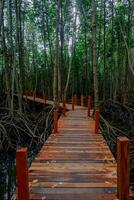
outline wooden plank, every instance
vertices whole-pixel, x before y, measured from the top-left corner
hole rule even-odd
[[[102,189],[93,189],[92,187],[91,191],[89,188],[85,189],[71,189],[65,188],[67,189],[52,188],[48,189],[50,188],[43,189],[45,188],[40,189],[32,188],[31,192],[32,192],[34,196],[36,192],[40,197],[46,194],[48,200],[72,200],[76,199],[83,200],[117,200],[117,198],[114,192],[108,188],[107,191],[105,188],[104,192]],[[37,198],[37,195],[36,196]]]
[[[75,154],[69,153],[71,154],[67,154],[63,153],[65,154],[50,154],[40,155],[40,159],[53,160],[57,160],[55,159],[62,160],[80,160],[78,159],[83,160],[88,160],[86,161],[91,160],[113,160],[113,158],[110,153],[110,156],[109,154],[105,154],[105,155],[101,153],[93,153],[89,155],[88,153],[83,153]]]
[[[58,182],[46,182],[48,181],[42,182],[41,181],[34,183],[30,184],[30,187],[45,188],[43,187],[48,188],[99,188],[116,187],[116,182],[114,183],[115,182],[110,180],[109,182],[107,181],[98,183],[97,180],[95,184],[94,182],[88,183],[90,182],[86,183],[81,182],[77,183],[67,183],[62,181]]]
[[[41,164],[42,165],[42,166],[50,168],[52,166],[54,168],[58,168],[69,169],[71,165],[71,169],[83,168],[89,170],[89,169],[98,170],[114,168],[114,170],[117,166],[118,165],[114,162],[115,163],[110,163],[110,162],[108,163],[104,163],[106,164],[101,163],[97,164],[99,163],[70,163],[72,164],[68,163],[51,163]],[[33,165],[37,165],[37,164],[38,163],[33,162],[30,168],[30,170]],[[39,162],[38,164],[39,166],[40,164]]]
[[[59,173],[53,172],[49,172],[49,174],[47,170],[47,175],[43,175],[42,173],[33,171],[30,177],[30,182],[32,183],[40,182],[67,182],[80,183],[78,182],[87,183],[93,183],[91,182],[98,183],[106,182],[112,183],[113,181],[115,185],[116,183],[116,175],[114,175],[110,177],[105,177],[106,173],[90,174],[89,174],[85,172],[76,174],[76,173],[69,172],[65,173],[64,171],[63,173],[57,172]],[[57,175],[58,173],[58,177]],[[63,178],[64,176],[64,180]]]
[[[80,149],[84,151],[101,151],[99,150],[105,151],[109,151],[109,148],[106,146],[101,146],[103,147],[99,146],[85,146],[87,147],[84,146],[80,148],[77,146],[76,147],[74,146],[75,147],[69,146],[67,148],[66,146],[66,150],[75,150],[73,151],[77,150],[76,151]],[[50,149],[52,151],[56,151],[54,150],[58,151],[56,150],[61,151],[63,152],[65,150],[65,147],[63,146],[53,146],[47,145],[43,147],[41,151],[41,152],[45,150],[49,150]]]
[[[63,149],[65,150],[62,149],[60,150],[58,150],[58,154],[62,153],[67,154],[71,154],[69,153],[74,154],[79,154],[84,153],[82,154],[88,153],[86,154],[92,153],[97,154],[98,153],[99,154],[100,153],[100,149],[96,150],[98,149],[90,150],[71,150]],[[57,152],[57,148],[56,150],[48,149],[47,150],[47,154],[52,154],[53,152],[54,156]],[[104,148],[101,153],[103,154],[105,151],[105,153],[110,155],[109,152],[109,150],[107,149],[104,150]],[[42,151],[41,151],[39,155],[41,156],[41,155],[45,153]]]
[[[60,195],[54,194],[56,195],[47,195],[47,197],[44,195],[31,195],[31,198],[29,199],[34,200],[42,200],[40,199],[45,200],[79,200],[77,199],[82,200],[103,200],[101,199],[106,200],[117,200],[116,195],[114,194],[94,194],[94,192],[91,196],[91,194],[87,195],[83,194],[84,195],[79,195],[75,194],[71,195],[66,195],[65,197],[65,194]]]
[[[91,171],[88,173],[89,172],[85,169],[81,169],[83,170],[78,169],[74,169],[70,170],[63,169],[59,170],[61,169],[44,169],[44,167],[37,167],[33,166],[30,171],[30,173],[40,173],[41,171],[42,175],[44,173],[48,173],[53,172],[58,174],[59,173],[68,173],[68,172],[72,174],[73,173],[77,173],[75,172],[85,174],[85,173],[87,174],[92,174],[90,175],[94,174],[98,174],[96,175],[100,174],[103,175],[107,175],[107,177],[113,177],[111,176],[115,177],[116,175],[116,174],[115,170],[110,169],[108,170],[103,170],[105,169],[99,170],[94,170],[96,171],[89,169]],[[98,181],[99,183],[99,180]]]
[[[76,142],[72,143],[61,142],[59,143],[54,142],[56,143],[51,142],[47,142],[45,146],[44,145],[44,149],[46,147],[51,147],[49,146],[54,147],[62,147],[66,148],[73,147],[73,146],[81,148],[84,147],[94,147],[94,148],[98,146],[102,147],[106,147],[106,144],[104,143],[95,142],[81,143],[74,143]]]

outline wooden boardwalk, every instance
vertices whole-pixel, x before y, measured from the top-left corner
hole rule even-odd
[[[30,186],[30,198],[36,200],[76,200],[116,200],[116,181],[116,176],[116,164],[114,159],[108,147],[101,134],[96,135],[94,132],[95,123],[93,119],[87,117],[87,109],[83,107],[76,106],[74,111],[69,111],[66,117],[61,117],[59,121],[59,132],[56,134],[52,133],[48,139],[45,143],[42,149],[31,166],[29,170]]]

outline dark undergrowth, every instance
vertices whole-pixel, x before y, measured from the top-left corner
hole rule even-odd
[[[134,101],[132,101],[124,105],[118,102],[113,101],[111,100],[107,100],[101,104],[101,130],[112,152],[116,159],[116,152],[117,137],[120,136],[125,136],[130,139],[130,146],[131,170],[131,185],[134,186],[134,142]]]
[[[23,111],[21,114],[17,109],[18,105],[15,99],[15,110],[11,115],[9,110],[5,108],[5,95],[0,96],[0,103],[1,101],[0,108],[0,200],[9,200],[12,194],[15,189],[16,182],[15,167],[15,161],[16,149],[22,147],[28,147],[28,155],[29,165],[41,148],[47,138],[50,134],[53,128],[53,107],[49,105],[36,104],[28,101],[23,101]],[[60,116],[60,111],[59,114]]]

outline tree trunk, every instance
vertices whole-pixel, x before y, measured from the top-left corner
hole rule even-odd
[[[3,15],[4,4],[3,4],[1,8],[2,8],[1,19],[1,28],[0,26],[1,30],[2,45],[3,53],[4,69],[5,81],[6,85],[7,101],[8,106],[9,110],[11,109],[10,94],[11,90],[10,85],[9,66],[9,56],[7,47],[6,42],[5,34],[4,29],[4,13]],[[4,1],[2,2],[4,3]]]
[[[18,54],[19,70],[18,68],[19,72],[18,78],[17,80],[19,85],[18,86],[19,93],[18,94],[19,107],[19,111],[22,112],[22,81],[23,73],[22,73],[24,65],[23,54],[23,46],[22,35],[21,20],[21,0],[15,0],[15,4],[16,18],[16,27],[17,43],[17,50]]]
[[[75,48],[76,34],[76,27],[77,13],[75,15],[74,25],[74,29],[72,39],[71,49],[70,52],[71,52],[69,58],[69,62],[68,71],[66,83],[64,91],[65,100],[66,98],[67,92],[69,84],[71,71],[72,67],[73,58],[75,53]]]
[[[58,0],[57,3],[57,16],[56,31],[56,51],[54,69],[54,74],[53,89],[53,95],[54,103],[54,107],[57,107],[58,105],[58,100],[60,89],[59,85],[60,83],[58,82],[61,82],[57,79],[60,79],[59,59],[59,31],[60,15],[60,0]]]
[[[93,68],[94,84],[94,95],[95,105],[95,109],[98,109],[99,108],[99,104],[98,89],[98,77],[97,62],[97,51],[96,46],[97,48],[96,33],[96,0],[92,0],[92,32],[93,48]]]
[[[105,100],[106,96],[106,0],[104,0],[104,55],[103,53],[104,57],[104,73],[103,71],[104,75],[102,76],[104,76],[103,83],[103,100]]]

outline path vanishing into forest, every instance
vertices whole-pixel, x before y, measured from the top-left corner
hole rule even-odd
[[[58,122],[58,133],[52,133],[33,162],[29,170],[30,192],[30,199],[39,200],[43,199],[54,200],[73,200],[77,199],[82,200],[113,200],[117,199],[116,194],[117,182],[116,163],[114,158],[102,135],[94,133],[95,121],[91,118],[87,117],[87,108],[80,106],[75,106],[75,111],[71,110],[66,113],[66,117],[62,116]],[[42,103],[45,101],[38,98],[34,98],[36,102]],[[32,97],[27,97],[27,99],[32,100]],[[67,104],[67,107],[71,108],[71,105]]]

